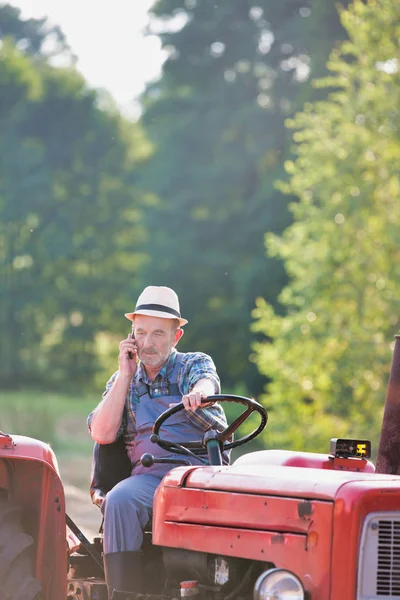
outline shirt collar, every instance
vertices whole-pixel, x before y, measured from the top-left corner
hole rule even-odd
[[[177,352],[175,348],[173,348],[169,357],[165,364],[163,365],[153,381],[160,379],[168,379],[170,376],[174,367],[175,361],[176,360]],[[144,366],[140,361],[138,368],[138,377],[139,381],[141,381],[146,384],[151,384],[151,383],[145,370]]]

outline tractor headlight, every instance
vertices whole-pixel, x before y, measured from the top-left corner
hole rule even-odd
[[[299,579],[292,572],[282,569],[274,568],[262,573],[258,578],[255,584],[254,591],[254,600],[304,600],[304,589]]]

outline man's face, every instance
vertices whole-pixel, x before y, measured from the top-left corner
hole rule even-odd
[[[160,367],[168,360],[172,349],[180,338],[183,332],[177,326],[174,319],[167,319],[142,315],[136,315],[133,326],[134,335],[138,349],[138,354],[139,358],[144,365],[153,369]]]

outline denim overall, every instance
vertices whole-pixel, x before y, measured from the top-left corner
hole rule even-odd
[[[160,414],[169,409],[171,403],[180,403],[182,399],[177,382],[179,369],[184,355],[181,353],[177,353],[171,373],[167,373],[169,395],[159,396],[153,393],[150,397],[150,386],[138,381],[135,382],[138,390],[139,400],[135,408],[136,420],[136,428],[133,441],[129,442],[129,425],[126,438],[127,450],[133,467],[131,475],[150,474],[162,477],[174,466],[170,464],[155,464],[149,468],[143,467],[140,462],[141,455],[148,452],[156,457],[170,458],[175,459],[180,457],[174,453],[170,452],[151,442],[150,437],[154,423]],[[185,409],[169,417],[159,431],[160,437],[172,442],[184,442],[201,440],[206,430],[189,420]],[[192,464],[197,465],[205,463],[193,457],[187,457]]]
[[[178,352],[171,373],[167,373],[169,395],[150,397],[150,387],[135,377],[135,385],[138,389],[140,399],[133,400],[134,406],[131,407],[136,414],[136,424],[129,423],[125,435],[128,454],[132,464],[132,476],[118,483],[107,495],[102,508],[105,517],[104,524],[104,553],[140,550],[143,539],[143,530],[150,519],[154,494],[163,477],[175,465],[167,464],[155,464],[149,468],[143,467],[140,462],[141,455],[148,452],[157,457],[179,458],[178,454],[170,453],[149,440],[154,422],[161,413],[168,409],[171,403],[179,403],[182,399],[178,386],[178,374],[183,354]],[[183,442],[201,440],[205,432],[202,427],[191,422],[183,409],[167,420],[159,432],[161,438],[175,442]],[[204,464],[196,458],[184,456],[193,464]]]

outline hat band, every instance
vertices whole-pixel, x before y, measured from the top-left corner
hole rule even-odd
[[[136,307],[135,312],[136,312],[140,310],[150,310],[169,313],[177,317],[177,318],[181,318],[181,316],[179,312],[169,307],[163,305],[157,304],[143,304]]]

